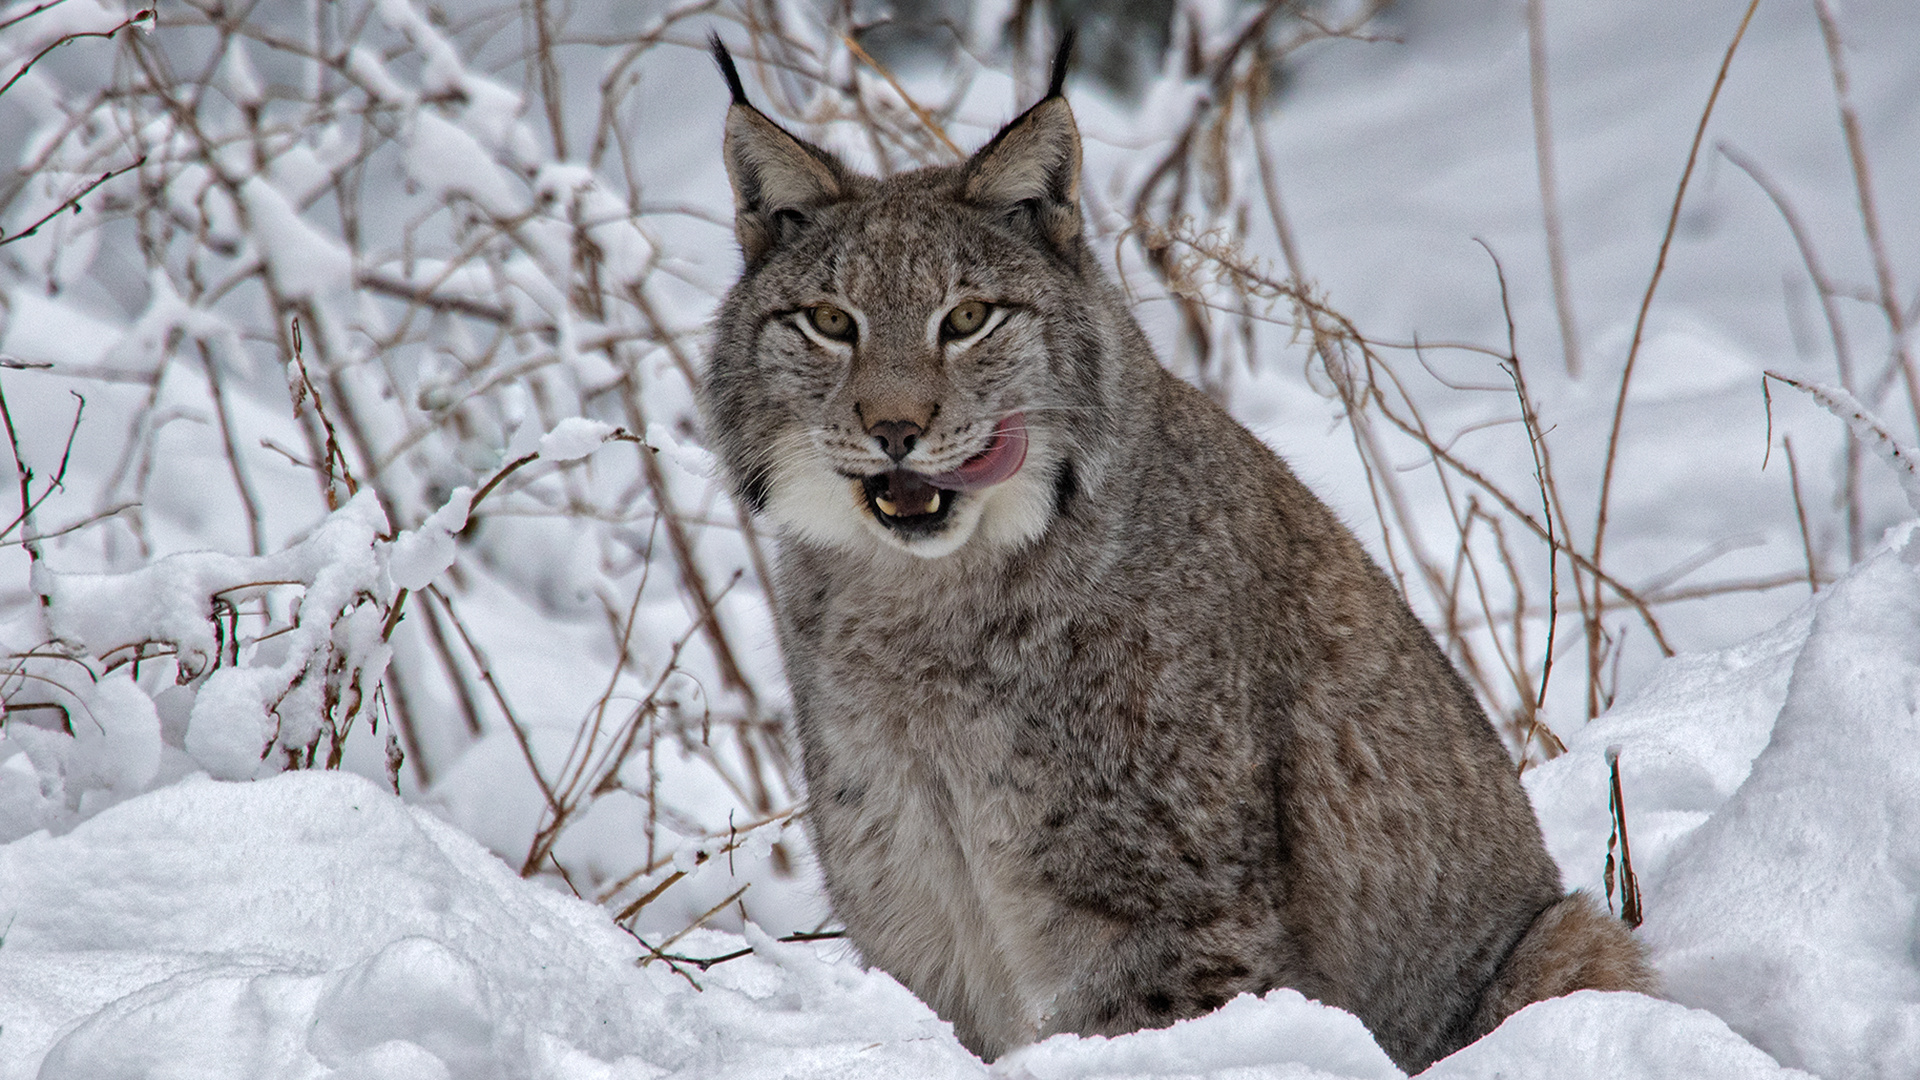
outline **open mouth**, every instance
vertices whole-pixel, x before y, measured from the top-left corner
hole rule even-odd
[[[870,509],[881,523],[898,531],[914,533],[937,532],[943,525],[959,495],[957,491],[936,487],[920,474],[905,470],[894,470],[887,473],[864,478],[862,484]]]
[[[900,468],[862,479],[862,485],[870,510],[882,524],[901,532],[923,534],[940,531],[958,498],[1007,480],[1023,466],[1029,441],[1022,413],[1013,413],[1002,419],[983,450],[953,470],[931,476]]]

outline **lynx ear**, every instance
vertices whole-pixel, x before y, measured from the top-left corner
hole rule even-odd
[[[1081,147],[1077,127],[1062,91],[1073,40],[1072,32],[1065,35],[1055,58],[1048,96],[1005,127],[965,165],[963,194],[967,200],[1031,213],[1044,236],[1063,252],[1080,237],[1082,226],[1079,202]]]
[[[715,33],[710,39],[712,52],[728,84],[732,99],[725,124],[724,159],[735,197],[736,234],[749,265],[754,264],[793,229],[805,225],[811,208],[838,198],[845,189],[845,170],[831,154],[790,134],[751,105],[730,55]]]

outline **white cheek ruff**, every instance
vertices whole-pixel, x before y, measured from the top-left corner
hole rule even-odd
[[[982,507],[980,535],[985,542],[1010,549],[1023,547],[1039,539],[1052,521],[1054,494],[1049,480],[1053,464],[1050,455],[1035,454],[1030,448],[1027,462],[1020,472],[998,485],[975,494],[972,501]]]
[[[781,455],[770,471],[766,513],[784,531],[812,543],[833,547],[864,548],[872,546],[870,536],[862,524],[862,518],[877,527],[864,507],[857,483],[840,476],[829,467],[817,448],[810,444]]]

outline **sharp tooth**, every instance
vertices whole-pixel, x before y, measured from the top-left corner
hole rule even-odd
[[[930,497],[925,513],[930,514],[937,513],[941,505],[942,494],[940,490],[935,489]]]
[[[874,501],[876,505],[881,511],[889,516],[898,516],[898,507],[896,503],[891,500],[881,496],[875,496]]]

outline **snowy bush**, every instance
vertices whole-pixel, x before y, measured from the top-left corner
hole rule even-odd
[[[293,767],[345,766],[494,815],[500,786],[540,801],[509,813],[500,849],[532,872],[555,873],[554,844],[602,798],[633,838],[581,854],[578,883],[605,886],[727,827],[734,806],[762,819],[790,811],[773,662],[734,645],[767,637],[766,614],[731,591],[765,564],[759,541],[726,502],[691,445],[694,338],[712,294],[666,258],[616,136],[629,107],[610,96],[595,154],[574,160],[534,125],[525,93],[480,72],[488,62],[437,17],[403,0],[306,9],[188,4],[145,15],[74,1],[41,13],[21,9],[4,49],[23,76],[3,101],[30,128],[8,214],[5,349],[26,472],[62,445],[42,420],[68,387],[87,400],[54,490],[36,485],[17,529],[35,567],[16,578],[42,600],[13,607],[9,751],[27,746],[43,804],[6,823],[8,835],[71,821],[105,803],[197,769],[231,780]],[[710,765],[720,783],[665,781],[654,766],[661,752]],[[506,646],[488,633],[502,616],[546,639]],[[651,29],[655,42],[682,19],[668,12]]]

